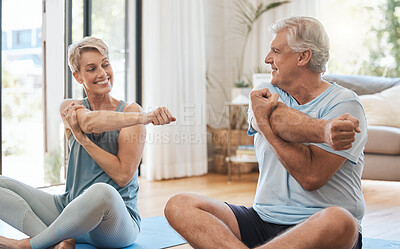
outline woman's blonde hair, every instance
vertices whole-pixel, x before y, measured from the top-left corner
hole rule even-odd
[[[93,50],[97,50],[98,51],[104,56],[109,59],[109,53],[107,45],[100,39],[93,37],[84,37],[83,39],[72,44],[68,46],[68,63],[69,67],[72,72],[79,72],[81,55],[83,51]]]

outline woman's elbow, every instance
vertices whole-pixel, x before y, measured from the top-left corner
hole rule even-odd
[[[89,134],[94,133],[98,133],[101,131],[97,131],[96,120],[95,121],[95,116],[90,113],[85,116],[85,117],[80,120],[79,124],[81,128],[81,130],[85,133]]]
[[[116,182],[118,186],[122,188],[128,185],[132,180],[133,176],[123,176],[119,178]]]

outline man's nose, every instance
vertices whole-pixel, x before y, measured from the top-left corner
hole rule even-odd
[[[268,64],[272,64],[273,62],[272,57],[269,52],[265,58],[265,63]]]

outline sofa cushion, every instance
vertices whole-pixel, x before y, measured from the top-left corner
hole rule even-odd
[[[368,139],[366,143],[365,150],[366,153],[389,154],[387,155],[400,155],[400,128],[381,126],[368,126]]]
[[[364,108],[367,121],[368,125],[378,125],[385,126],[400,127],[400,84],[378,93],[370,95],[366,95],[360,96],[360,100]]]
[[[380,92],[388,88],[392,87],[396,85],[400,85],[400,78],[392,78],[373,76],[348,75],[328,74],[323,76],[322,78],[330,82],[336,82],[337,84],[352,90],[359,95],[370,94]]]

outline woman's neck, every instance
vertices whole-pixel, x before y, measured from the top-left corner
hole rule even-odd
[[[118,104],[118,101],[113,98],[108,94],[100,95],[91,95],[89,94],[87,98],[90,105],[91,110],[93,111],[100,110],[113,110],[115,109],[117,104]]]

